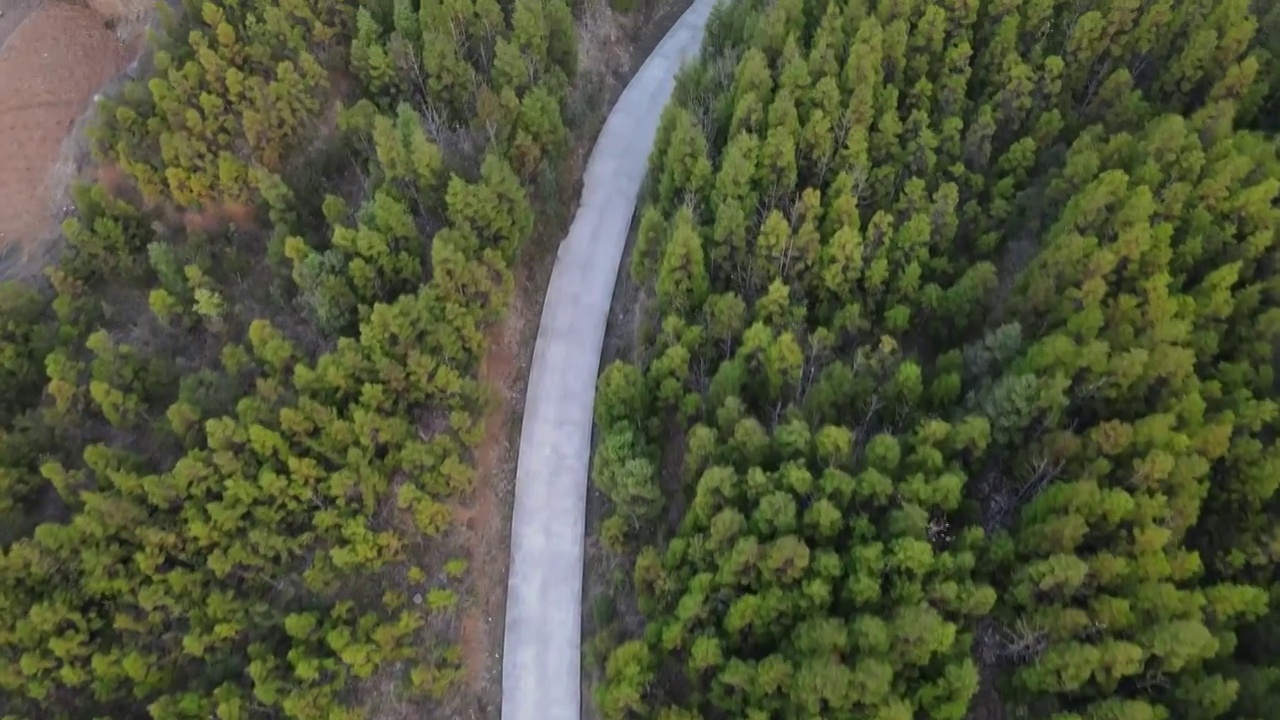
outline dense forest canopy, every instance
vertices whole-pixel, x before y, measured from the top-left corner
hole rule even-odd
[[[92,135],[99,182],[78,188],[64,256],[48,273],[49,286],[0,284],[0,718],[321,719],[368,717],[365,688],[385,689],[425,714],[461,672],[455,614],[468,565],[445,544],[454,502],[472,487],[472,449],[481,437],[485,394],[476,377],[487,325],[500,316],[512,289],[511,262],[533,226],[533,200],[566,146],[563,110],[578,61],[574,20],[563,0],[489,1],[188,0],[179,13],[162,13],[147,77],[103,103]]]
[[[650,299],[642,352],[606,368],[598,386],[595,483],[613,502],[600,533],[607,545],[633,558],[631,581],[644,630],[616,626],[596,699],[606,720],[1042,717],[1057,720],[1280,718],[1277,496],[1280,474],[1275,358],[1280,322],[1280,160],[1277,142],[1280,11],[1248,0],[729,0],[713,16],[699,61],[683,73],[653,150],[647,199],[640,213],[631,271]]]
[[[642,629],[614,627],[597,704],[606,720],[1044,717],[1055,720],[1280,719],[1280,618],[1276,353],[1280,322],[1280,8],[1255,0],[725,0],[661,123],[630,270],[648,298],[643,354],[608,366],[599,381],[594,479],[613,507],[600,533],[627,561]],[[468,564],[446,550],[454,502],[471,488],[485,400],[477,375],[486,329],[506,308],[516,250],[534,229],[534,202],[568,142],[567,98],[578,74],[573,9],[563,0],[189,0],[159,21],[148,76],[101,105],[92,137],[98,181],[78,188],[66,252],[41,284],[0,284],[0,718],[364,718],[368,687],[389,687],[427,713],[461,672],[454,617]]]

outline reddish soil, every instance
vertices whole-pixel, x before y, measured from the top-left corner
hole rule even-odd
[[[125,6],[131,4],[121,0],[88,0],[88,5],[93,9],[105,16],[112,17],[119,17],[125,14],[128,8]]]
[[[489,331],[488,346],[480,371],[480,382],[488,389],[490,404],[485,419],[485,435],[476,453],[476,486],[468,502],[454,514],[464,528],[463,541],[467,549],[470,570],[468,600],[462,614],[460,643],[468,690],[456,717],[477,720],[499,717],[500,703],[501,649],[508,563],[510,504],[514,490],[515,450],[513,443],[513,421],[521,408],[513,401],[512,394],[525,371],[524,332],[530,321],[518,293],[509,307],[506,319]]]
[[[0,165],[0,252],[16,250],[23,251],[55,234],[59,208],[54,207],[65,190],[55,172],[63,160],[64,142],[78,119],[86,111],[95,93],[127,64],[132,53],[106,25],[104,16],[89,8],[52,1],[0,1],[5,13],[0,18],[0,153],[4,160]]]

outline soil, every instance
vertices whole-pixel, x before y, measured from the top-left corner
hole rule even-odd
[[[521,410],[508,394],[518,385],[524,387],[529,355],[524,350],[524,328],[532,323],[524,309],[522,293],[515,294],[505,319],[488,333],[488,349],[480,368],[480,381],[489,394],[489,406],[485,418],[485,433],[476,455],[476,485],[469,502],[454,514],[463,528],[463,542],[469,555],[470,586],[461,621],[462,662],[466,673],[466,697],[452,717],[471,720],[499,717],[501,701],[500,678],[501,672],[502,622],[506,593],[506,577],[509,560],[510,515],[514,489],[516,454],[510,427],[519,425],[512,413]]]
[[[462,618],[462,654],[467,679],[466,698],[459,699],[453,718],[472,720],[498,720],[500,716],[502,652],[509,555],[510,524],[524,399],[543,301],[558,247],[577,208],[586,159],[606,116],[630,78],[688,5],[691,0],[661,0],[646,10],[622,17],[596,1],[586,8],[580,26],[580,72],[575,95],[566,111],[575,127],[570,157],[548,184],[554,189],[534,201],[538,222],[533,237],[525,243],[515,265],[515,293],[505,319],[491,331],[489,348],[480,373],[492,401],[486,420],[486,436],[477,451],[476,490],[462,513],[470,562],[470,599]]]
[[[0,48],[2,48],[10,36],[35,9],[44,4],[44,0],[3,0],[0,4],[0,10],[4,14],[0,14]]]
[[[68,149],[67,139],[79,132],[78,122],[88,109],[95,94],[136,57],[136,43],[123,43],[116,31],[108,27],[108,18],[90,7],[49,0],[0,0],[0,145],[0,250],[0,277],[22,273],[22,266],[38,262],[46,242],[56,236],[70,174],[66,170],[68,153],[81,154],[78,142]]]

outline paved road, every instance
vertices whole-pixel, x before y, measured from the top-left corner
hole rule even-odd
[[[706,20],[715,0],[695,0],[651,55],[622,94],[603,127],[586,168],[580,205],[567,236],[560,246],[542,312],[526,398],[520,442],[512,532],[512,555],[505,621],[502,720],[579,720],[581,709],[581,619],[585,518],[595,385],[615,280],[661,112],[673,92],[675,71],[698,52]]]

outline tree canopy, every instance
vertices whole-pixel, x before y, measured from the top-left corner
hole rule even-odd
[[[1273,359],[1280,322],[1278,138],[1274,133],[1278,16],[1266,3],[838,0],[734,0],[715,10],[699,60],[681,74],[653,153],[631,274],[653,290],[641,350],[603,375],[596,414],[607,433],[597,451],[597,482],[620,515],[645,518],[626,546],[643,633],[621,633],[596,696],[604,717],[805,718],[1276,718],[1276,625],[1277,399]],[[668,513],[660,515],[603,469],[670,457],[649,474]],[[610,442],[624,416],[628,443]]]
[[[456,616],[468,565],[449,536],[454,510],[471,488],[487,393],[477,378],[487,328],[506,308],[516,251],[531,232],[540,171],[561,161],[567,140],[563,109],[577,62],[573,18],[562,0],[444,3],[435,0],[356,3],[294,0],[209,0],[161,14],[148,75],[100,104],[92,139],[101,181],[76,188],[76,213],[64,226],[68,247],[48,273],[48,286],[0,284],[0,716],[8,718],[314,719],[370,718],[370,696],[385,690],[426,715],[462,672]]]

